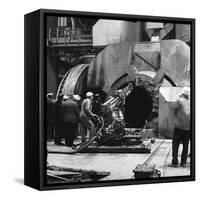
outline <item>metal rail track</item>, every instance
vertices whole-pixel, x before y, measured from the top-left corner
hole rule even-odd
[[[156,155],[156,154],[159,150],[161,146],[165,141],[165,140],[164,138],[158,146],[153,152],[142,165],[145,166],[143,165],[148,165],[151,161]]]
[[[162,145],[165,141],[165,139],[163,139],[158,146],[153,152],[145,161],[142,165],[143,166],[148,166],[155,156],[156,156],[160,149]],[[165,175],[167,167],[167,160],[171,151],[171,148],[173,147],[170,147],[164,160],[162,169],[157,171],[162,171],[162,177]]]
[[[163,171],[163,175],[164,177],[166,172],[167,166],[167,160],[171,151],[172,147],[173,146],[171,146],[168,152],[164,162]]]

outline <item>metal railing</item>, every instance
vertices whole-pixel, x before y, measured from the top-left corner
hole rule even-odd
[[[90,29],[71,29],[67,27],[55,27],[53,28],[49,28],[47,37],[48,41],[49,41],[54,44],[56,43],[60,44],[62,43],[66,45],[66,44],[73,43],[81,44],[82,43],[92,43],[92,30]]]

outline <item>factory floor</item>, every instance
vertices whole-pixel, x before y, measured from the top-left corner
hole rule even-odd
[[[142,164],[149,159],[148,165],[156,165],[156,169],[161,170],[161,177],[180,176],[190,176],[190,158],[188,155],[187,163],[186,167],[182,167],[174,168],[167,166],[171,163],[172,157],[172,150],[171,148],[172,144],[172,140],[156,139],[154,143],[151,146],[151,153],[142,153],[144,154],[138,153],[77,153],[71,155],[64,153],[69,151],[69,147],[53,145],[55,144],[52,142],[48,142],[47,146],[48,152],[48,156],[47,160],[50,165],[55,165],[60,167],[64,167],[78,169],[90,170],[103,171],[107,171],[112,174],[100,180],[111,180],[130,179],[133,175],[133,170],[138,164]],[[182,145],[180,145],[178,157],[179,155],[179,161],[180,159],[182,149]],[[158,150],[155,152],[156,148]],[[151,159],[148,158],[151,156]]]

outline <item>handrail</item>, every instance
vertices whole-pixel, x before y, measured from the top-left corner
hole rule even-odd
[[[47,39],[58,38],[56,39],[61,38],[66,38],[70,37],[77,38],[81,38],[85,37],[92,38],[92,30],[90,29],[71,29],[67,27],[53,27],[49,28],[47,37],[49,38]]]

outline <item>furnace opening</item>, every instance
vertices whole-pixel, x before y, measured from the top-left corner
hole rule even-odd
[[[144,126],[145,122],[145,121],[152,112],[152,108],[153,104],[152,98],[150,94],[145,88],[141,86],[138,86],[134,88],[130,95],[126,98],[125,105],[125,120],[127,125],[125,126],[135,128],[141,128]]]

